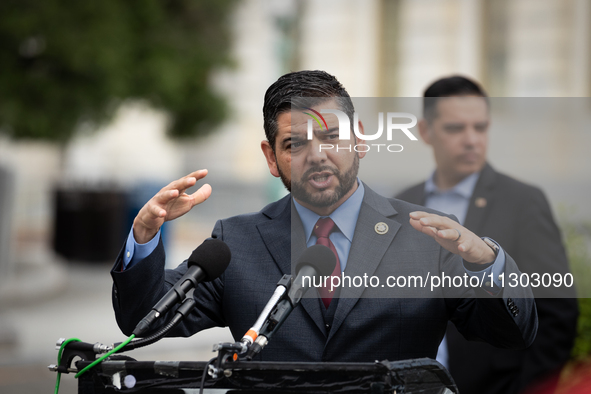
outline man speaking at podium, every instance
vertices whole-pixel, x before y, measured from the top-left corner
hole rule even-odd
[[[337,116],[326,115],[324,127],[318,122],[307,139],[308,113],[330,109],[341,110],[353,119],[353,105],[347,92],[333,76],[321,71],[300,71],[281,76],[266,92],[263,109],[266,138],[261,147],[272,175],[280,178],[291,194],[265,207],[259,212],[218,220],[211,236],[226,242],[233,257],[225,273],[214,281],[200,284],[193,293],[198,306],[171,334],[177,336],[188,336],[212,326],[228,326],[237,341],[246,333],[269,299],[282,275],[292,273],[291,264],[306,247],[319,243],[329,246],[338,260],[333,275],[385,277],[422,274],[467,277],[490,277],[494,282],[474,288],[443,287],[435,289],[432,297],[392,297],[399,289],[341,288],[332,293],[325,288],[309,290],[321,294],[315,298],[304,298],[258,357],[266,361],[311,361],[370,362],[387,359],[391,361],[424,357],[434,358],[449,319],[468,339],[483,340],[495,346],[509,348],[526,348],[533,341],[538,327],[535,306],[530,287],[504,288],[498,278],[500,274],[519,273],[514,261],[491,239],[483,240],[450,218],[412,204],[380,196],[357,178],[359,162],[366,154],[349,149],[321,150],[319,144],[348,145],[361,140],[353,135],[351,140],[339,139]],[[207,175],[207,170],[199,170],[171,183],[154,196],[138,213],[127,241],[111,273],[114,280],[113,303],[118,323],[124,333],[130,334],[138,322],[187,269],[186,261],[174,270],[164,270],[164,251],[159,232],[160,225],[184,214],[210,197],[211,187],[206,184],[190,195],[184,192]]]

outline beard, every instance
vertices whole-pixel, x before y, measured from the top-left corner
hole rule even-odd
[[[318,166],[311,168],[305,172],[299,180],[291,181],[279,167],[277,167],[281,180],[288,191],[292,193],[293,197],[300,201],[312,206],[321,207],[328,207],[336,203],[351,190],[355,183],[357,177],[359,166],[359,158],[357,153],[351,166],[345,173],[341,173],[338,169],[327,166]],[[305,187],[309,176],[316,172],[329,172],[339,180],[338,185],[334,190],[320,189],[313,193],[308,192]]]

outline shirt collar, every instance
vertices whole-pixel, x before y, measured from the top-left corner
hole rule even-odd
[[[334,222],[346,238],[351,242],[354,234],[356,225],[364,195],[364,187],[362,182],[357,178],[358,187],[356,191],[334,211],[329,216]],[[312,235],[313,226],[315,225],[319,218],[323,217],[304,207],[293,198],[294,204],[303,224],[307,243]]]
[[[434,180],[436,173],[435,170],[425,183],[425,194],[430,195],[444,193],[454,193],[459,195],[465,198],[469,199],[473,193],[475,187],[480,175],[480,172],[473,173],[465,178],[460,182],[450,189],[445,191],[441,191],[437,186]]]

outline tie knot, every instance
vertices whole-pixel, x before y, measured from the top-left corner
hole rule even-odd
[[[328,238],[329,234],[334,230],[335,224],[331,218],[327,217],[328,218],[320,218],[317,222],[314,227],[313,233],[319,238]]]

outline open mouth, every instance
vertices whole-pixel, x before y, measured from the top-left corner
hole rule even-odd
[[[308,182],[314,187],[319,189],[328,187],[333,177],[333,174],[328,172],[322,172],[320,173],[315,173],[311,175],[308,179]]]

